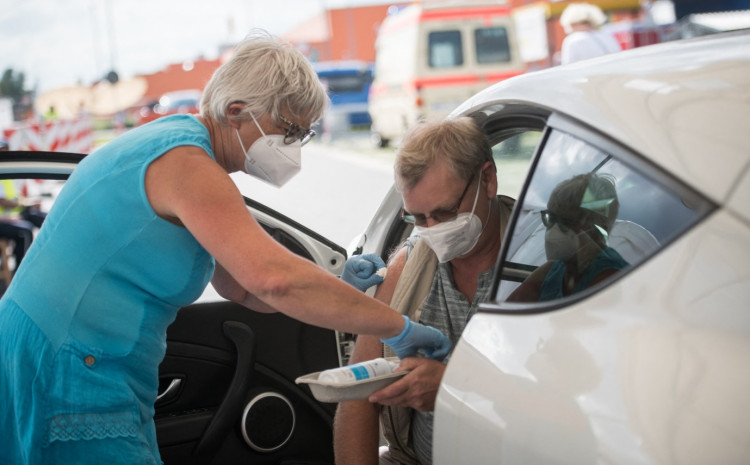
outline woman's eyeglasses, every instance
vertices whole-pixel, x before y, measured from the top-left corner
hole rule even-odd
[[[306,128],[292,122],[279,114],[279,119],[290,127],[285,128],[284,144],[290,144],[298,140],[299,140],[301,145],[304,145],[310,141],[316,134],[314,130]]]

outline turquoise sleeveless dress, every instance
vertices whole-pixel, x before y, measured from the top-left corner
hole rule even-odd
[[[153,417],[158,385],[158,366],[166,352],[166,330],[179,308],[194,301],[201,294],[213,274],[215,261],[186,229],[159,218],[148,203],[143,180],[150,163],[172,148],[188,145],[199,147],[214,159],[208,130],[193,115],[177,115],[162,118],[126,133],[85,158],[67,181],[0,304],[0,452],[3,464],[160,464]]]

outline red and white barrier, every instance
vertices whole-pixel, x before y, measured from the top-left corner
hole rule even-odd
[[[90,118],[81,118],[77,119],[50,121],[51,122],[21,124],[17,126],[3,130],[3,135],[9,146],[9,150],[42,151],[68,152],[79,153],[89,153],[93,148],[93,127]]]

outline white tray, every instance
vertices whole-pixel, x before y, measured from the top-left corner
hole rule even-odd
[[[400,372],[387,374],[368,379],[344,383],[336,383],[328,381],[319,381],[318,377],[321,372],[316,372],[299,377],[294,381],[298,384],[308,384],[314,397],[319,401],[334,403],[342,401],[365,399],[372,393],[389,385],[408,373],[408,371],[402,371]]]

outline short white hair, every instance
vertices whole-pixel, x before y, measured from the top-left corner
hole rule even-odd
[[[607,21],[607,17],[598,6],[586,3],[572,3],[567,6],[561,15],[560,22],[566,33],[567,34],[572,33],[572,24],[587,23],[594,27],[598,27],[602,25]]]
[[[200,106],[201,115],[210,117],[222,124],[228,124],[227,110],[232,103],[242,103],[245,109],[234,119],[250,120],[252,115],[257,118],[268,113],[273,119],[278,119],[282,110],[290,113],[286,117],[308,119],[314,122],[321,117],[328,103],[328,97],[324,88],[311,64],[303,54],[291,44],[283,41],[261,30],[256,30],[236,45],[233,56],[216,70],[203,91]]]

